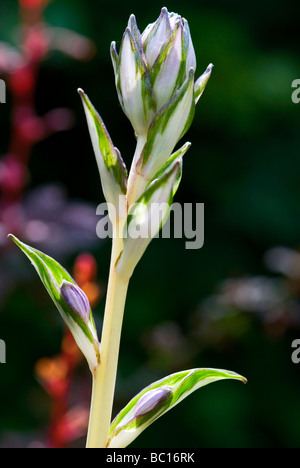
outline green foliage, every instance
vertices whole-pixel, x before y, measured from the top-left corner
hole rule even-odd
[[[50,296],[73,335],[79,347],[85,356],[91,369],[95,368],[100,360],[99,349],[99,344],[93,316],[91,310],[87,322],[81,314],[74,310],[66,300],[62,292],[62,287],[67,283],[71,284],[79,289],[74,280],[63,267],[49,256],[23,243],[14,236],[10,235],[11,238],[29,259],[36,270],[41,280]]]
[[[238,374],[224,370],[212,369],[192,369],[173,374],[150,385],[133,398],[128,404],[116,417],[112,423],[108,447],[113,448],[122,448],[126,447],[148,427],[152,423],[196,390],[211,383],[221,380],[228,379],[232,379],[239,380],[245,383],[246,379]],[[144,405],[140,404],[145,401]]]

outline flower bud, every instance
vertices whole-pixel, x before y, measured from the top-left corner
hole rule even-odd
[[[195,54],[191,39],[187,21],[178,15],[172,14],[175,18],[174,26],[169,36],[162,46],[159,55],[155,61],[150,73],[154,92],[156,99],[157,109],[161,109],[171,98],[184,82],[188,76],[189,72],[192,67],[195,72],[196,64]]]
[[[157,388],[149,391],[142,396],[138,402],[134,410],[134,417],[139,418],[147,415],[151,412],[159,409],[162,405],[172,394],[172,389],[168,385],[163,387]]]
[[[152,87],[149,74],[144,57],[139,46],[134,39],[131,29],[128,27],[125,31],[121,45],[120,56],[118,63],[115,68],[116,72],[116,84],[121,105],[125,113],[131,122],[138,136],[145,133],[154,115],[155,104]],[[112,55],[118,56],[115,50],[115,45],[113,42],[112,47]]]
[[[85,293],[75,284],[69,282],[64,279],[61,286],[61,294],[64,299],[68,305],[77,314],[88,324],[91,309],[89,301]]]

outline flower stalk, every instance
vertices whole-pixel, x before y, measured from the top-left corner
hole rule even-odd
[[[114,146],[102,120],[83,91],[79,90],[83,103],[98,165],[104,194],[108,203],[114,205],[115,218],[110,216],[114,233],[108,287],[101,341],[101,361],[93,373],[92,399],[87,440],[87,448],[104,447],[108,445],[122,326],[126,296],[130,277],[151,240],[157,233],[168,217],[168,210],[181,178],[182,158],[191,144],[185,144],[183,148],[172,154],[173,149],[178,141],[187,131],[193,118],[197,98],[203,91],[210,75],[211,70],[207,72],[204,78],[199,79],[195,88],[194,78],[196,59],[187,21],[175,13],[168,13],[167,9],[163,8],[160,16],[156,22],[148,26],[142,34],[139,31],[134,15],[131,15],[121,43],[119,55],[116,49],[116,42],[111,43],[111,56],[114,69],[116,86],[120,103],[125,113],[131,122],[137,138],[137,144],[128,177],[118,151]],[[137,239],[128,236],[128,230],[132,229],[141,230],[148,227],[147,223],[152,224],[151,234]],[[126,205],[118,212],[116,197],[125,195]],[[158,217],[162,214],[152,209],[155,204],[165,204],[162,220]]]
[[[106,448],[109,435],[117,370],[120,342],[124,311],[129,279],[117,273],[115,266],[116,260],[120,254],[121,248],[121,239],[115,238],[113,242],[112,255],[108,287],[101,341],[101,359],[99,364],[92,374],[93,383],[89,425],[86,448]]]

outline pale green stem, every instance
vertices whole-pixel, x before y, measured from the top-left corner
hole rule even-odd
[[[108,443],[111,420],[118,361],[120,342],[124,311],[125,303],[129,281],[131,273],[126,276],[122,271],[122,276],[116,271],[115,264],[123,248],[123,240],[120,233],[122,233],[125,219],[116,226],[115,225],[108,287],[100,348],[100,363],[93,373],[93,379],[92,394],[89,423],[86,448],[105,448]],[[137,145],[129,177],[127,195],[128,207],[137,200],[139,196],[144,190],[148,182],[143,176],[135,171],[135,165],[138,160],[145,145],[146,137],[140,136],[137,141]]]
[[[101,341],[100,354],[100,364],[95,370],[93,376],[92,398],[91,402],[90,417],[86,448],[105,448],[109,437],[113,403],[118,361],[123,316],[129,279],[118,274],[115,267],[115,263],[121,252],[123,247],[123,240],[117,237],[113,239],[113,244],[108,288]]]

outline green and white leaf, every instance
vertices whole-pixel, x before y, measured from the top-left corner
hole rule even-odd
[[[114,145],[100,116],[83,90],[79,89],[78,91],[81,97],[87,120],[88,126],[99,171],[104,195],[108,206],[108,210],[110,215],[110,205],[113,205],[118,217],[124,217],[126,210],[127,173],[127,170],[119,151]],[[115,219],[115,212],[109,216],[112,220]]]
[[[173,187],[173,193],[172,191],[173,198],[176,193],[180,184],[182,177],[183,157],[190,147],[192,143],[188,142],[187,142],[177,151],[172,154],[165,165],[158,171],[152,180],[151,183],[156,179],[159,179],[164,173],[168,171],[178,162],[179,164],[179,168]]]
[[[173,197],[174,189],[178,182],[178,175],[181,169],[179,161],[174,161],[166,171],[157,179],[153,180],[138,200],[131,205],[124,228],[123,237],[123,250],[118,259],[116,267],[118,272],[128,277],[132,275],[134,269],[151,241],[157,234],[168,218]]]
[[[193,392],[204,386],[217,381],[227,379],[232,379],[241,381],[246,383],[246,379],[240,375],[226,370],[212,369],[192,369],[173,374],[150,385],[143,390],[131,400],[128,404],[116,417],[111,425],[110,434],[107,447],[112,448],[125,448],[135,440],[147,427]],[[143,400],[147,400],[147,395],[156,389],[161,389],[164,393],[166,397],[158,399],[158,404],[154,407],[149,404],[145,405],[146,409],[143,415],[142,411],[143,405]]]
[[[205,71],[197,80],[195,83],[194,89],[195,95],[195,102],[196,104],[202,95],[205,89],[212,72],[213,66],[213,64],[210,64]]]
[[[67,304],[61,293],[61,287],[65,281],[79,288],[76,283],[67,271],[56,261],[47,255],[22,242],[14,236],[10,234],[9,236],[30,260],[50,296],[73,335],[78,346],[87,359],[91,371],[97,367],[100,361],[100,347],[96,329],[91,309],[87,322]]]
[[[194,88],[194,71],[191,69],[189,76],[180,89],[176,92],[172,98],[159,112],[151,124],[148,134],[147,141],[143,149],[140,157],[136,164],[136,171],[144,175],[145,179],[151,180],[155,175],[168,161],[176,144],[188,129],[193,119],[195,107]]]

